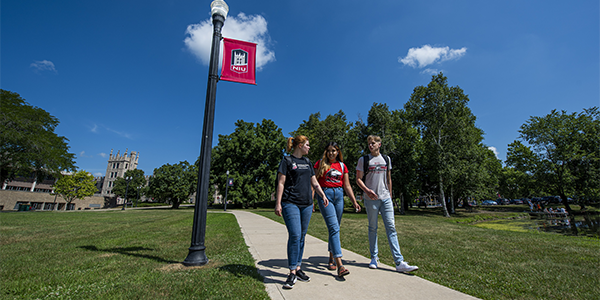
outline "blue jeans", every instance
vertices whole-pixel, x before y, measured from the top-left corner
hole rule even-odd
[[[290,270],[296,270],[297,267],[301,265],[305,242],[305,237],[312,214],[312,205],[306,206],[299,206],[295,204],[287,202],[282,202],[282,216],[286,225],[288,232],[287,254],[288,258],[288,266]]]
[[[393,258],[396,264],[397,265],[404,260],[400,250],[395,225],[394,212],[391,198],[380,200],[376,200],[364,199],[364,204],[367,211],[368,219],[368,231],[369,243],[371,258],[378,257],[377,233],[378,225],[378,213],[381,213],[382,218],[386,231],[388,241]]]
[[[339,232],[344,205],[343,190],[340,186],[339,188],[323,188],[326,196],[329,201],[329,205],[325,208],[322,198],[317,195],[318,204],[321,213],[327,226],[329,234],[328,243],[328,251],[332,253],[333,257],[342,257],[341,245]]]

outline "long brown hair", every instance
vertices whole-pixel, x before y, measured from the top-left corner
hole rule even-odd
[[[336,149],[338,153],[337,154],[336,160],[340,162],[343,162],[343,155],[339,146],[336,142],[329,142],[326,146],[323,155],[322,159],[320,160],[319,167],[317,170],[316,174],[316,178],[320,178],[320,177],[325,175],[325,174],[331,167],[331,165],[327,156],[328,149],[330,146],[335,148]]]
[[[308,139],[306,136],[302,135],[296,135],[298,136],[288,138],[287,140],[286,149],[289,152],[296,148],[297,146],[305,143]]]

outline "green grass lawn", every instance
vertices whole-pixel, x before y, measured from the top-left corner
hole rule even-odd
[[[184,208],[177,210],[165,209],[113,211],[0,213],[0,299],[269,299],[233,214],[209,213],[207,222],[206,253],[210,261],[206,266],[185,268],[180,263],[187,256],[191,238],[193,210]],[[412,209],[407,215],[395,216],[401,249],[407,261],[420,267],[418,276],[483,299],[599,299],[600,241],[596,238],[565,236],[528,230],[508,230],[524,226],[499,225],[479,227],[486,222],[472,225],[473,221],[492,219],[508,222],[522,222],[521,214],[509,212],[460,213],[452,218],[444,218],[439,211],[428,209]],[[366,214],[345,213],[341,232],[342,246],[369,258]],[[318,210],[311,220],[309,234],[327,240],[327,230]],[[383,263],[393,265],[382,224],[380,224],[380,258]],[[276,217],[271,209],[251,210],[283,223],[282,217]]]
[[[522,222],[522,214],[509,212],[471,213],[462,212],[452,218],[444,218],[440,212],[432,209],[413,209],[406,215],[396,215],[396,222],[402,254],[409,263],[420,267],[416,274],[421,277],[440,284],[483,299],[598,299],[600,294],[600,241],[596,238],[566,236],[529,230],[514,231],[485,228],[469,225],[471,220],[498,219],[505,218],[514,222]],[[341,235],[342,247],[369,258],[369,250],[366,213],[345,212],[341,226]],[[379,218],[379,254],[381,262],[390,265],[394,264],[388,245],[383,224]],[[312,217],[308,233],[323,240],[327,240],[328,233],[322,217],[318,211]],[[283,223],[282,217],[276,217],[272,211],[265,211],[260,214]]]
[[[268,299],[262,279],[258,274],[252,257],[248,251],[234,216],[230,214],[208,213],[206,229],[206,254],[209,258],[209,264],[199,267],[183,267],[180,263],[186,258],[190,244],[194,209],[156,209],[151,210],[138,210],[91,212],[32,212],[0,214],[0,298],[7,299]]]

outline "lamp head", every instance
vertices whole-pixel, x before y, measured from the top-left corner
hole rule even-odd
[[[214,16],[215,14],[223,16],[224,19],[225,17],[226,19],[229,8],[225,1],[221,0],[214,0],[211,4],[211,15]]]

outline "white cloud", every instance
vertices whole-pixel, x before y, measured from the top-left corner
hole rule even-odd
[[[91,158],[94,156],[91,156],[85,155],[85,151],[81,151],[79,154],[79,157]]]
[[[38,73],[44,71],[50,71],[56,73],[57,73],[54,63],[50,62],[52,61],[42,60],[44,61],[34,61],[36,62],[30,64],[30,67],[34,68],[34,72]]]
[[[106,127],[106,130],[110,132],[114,133],[120,136],[128,139],[132,139],[132,135],[126,132],[114,130],[110,128]]]
[[[96,133],[97,133],[98,127],[95,123],[91,129],[91,132]]]
[[[495,154],[496,158],[498,158],[498,154],[499,154],[496,147],[491,146],[487,148],[490,150]]]
[[[432,75],[436,75],[440,73],[441,72],[443,71],[436,69],[427,68],[420,72],[421,74]]]
[[[97,172],[93,174],[93,176],[98,177],[100,177],[104,175],[104,174],[100,172]]]
[[[422,68],[437,62],[441,62],[449,60],[454,60],[458,59],[463,56],[466,52],[467,48],[465,47],[458,49],[451,49],[448,47],[432,47],[429,45],[425,45],[420,48],[410,48],[406,57],[399,57],[397,61],[414,68]]]
[[[105,153],[99,153],[98,155],[104,158],[106,158],[108,155]]]
[[[265,65],[270,62],[275,61],[275,54],[273,50],[269,48],[271,44],[270,36],[268,35],[267,22],[261,15],[254,15],[248,16],[240,12],[237,16],[229,16],[225,21],[221,34],[225,37],[257,43],[256,63],[256,67],[259,71]],[[197,24],[188,25],[184,42],[188,50],[192,52],[203,64],[208,65],[210,56],[213,32],[212,21],[209,19]],[[222,60],[222,56],[219,59],[219,65]],[[221,43],[221,49],[223,49],[222,41]]]

